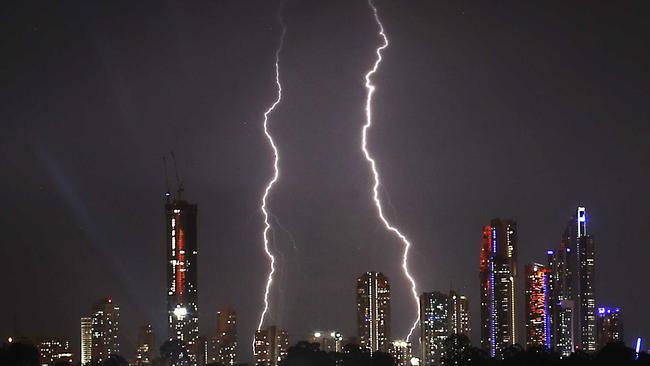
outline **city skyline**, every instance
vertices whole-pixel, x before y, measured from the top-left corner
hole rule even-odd
[[[92,303],[109,295],[120,307],[120,350],[132,358],[140,325],[150,324],[158,346],[168,335],[166,259],[165,176],[161,156],[174,150],[186,201],[198,204],[198,326],[201,336],[214,327],[218,307],[229,303],[237,312],[240,359],[249,359],[268,263],[261,248],[259,198],[270,171],[271,156],[261,129],[261,114],[273,99],[273,54],[281,31],[276,19],[279,1],[206,4],[83,4],[2,5],[7,38],[3,71],[6,81],[0,111],[5,132],[0,138],[0,166],[7,175],[0,188],[5,207],[0,218],[6,238],[1,250],[9,275],[7,290],[14,300],[0,305],[0,334],[68,338],[75,354],[79,354],[81,317],[88,317]],[[544,10],[514,2],[501,6],[416,2],[376,1],[391,44],[374,79],[374,126],[368,140],[382,174],[381,196],[387,215],[411,240],[410,265],[420,293],[453,289],[469,298],[473,344],[480,338],[480,293],[476,278],[481,228],[497,216],[517,220],[519,274],[514,289],[521,302],[515,304],[517,322],[525,319],[523,263],[547,264],[543,254],[563,247],[562,229],[577,206],[588,207],[594,241],[584,238],[582,248],[596,247],[596,281],[593,290],[563,300],[562,316],[589,317],[591,324],[575,340],[597,333],[597,306],[612,304],[624,311],[626,343],[650,338],[649,299],[631,280],[645,276],[643,259],[650,255],[643,242],[650,234],[645,221],[650,176],[645,161],[650,154],[645,142],[650,55],[642,45],[649,37],[643,10],[636,4],[579,6],[552,3]],[[270,120],[283,158],[284,175],[269,201],[278,266],[267,323],[285,327],[295,339],[307,339],[314,329],[336,329],[346,336],[356,334],[354,279],[365,271],[382,271],[391,281],[392,338],[404,338],[416,314],[400,261],[403,247],[377,220],[369,190],[372,182],[358,144],[366,94],[363,78],[379,44],[374,20],[365,1],[288,2],[282,12],[288,28],[281,66],[286,96]],[[590,279],[589,272],[576,272],[568,287]],[[45,302],[58,321],[38,310]],[[520,325],[516,341],[525,344],[525,331]],[[581,253],[587,264],[591,253]]]

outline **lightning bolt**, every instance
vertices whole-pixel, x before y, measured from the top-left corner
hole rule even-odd
[[[279,178],[279,151],[268,128],[269,116],[281,101],[282,97],[282,86],[280,80],[280,74],[279,70],[280,56],[283,47],[286,30],[286,26],[281,16],[281,8],[278,14],[278,19],[282,29],[279,44],[275,52],[275,81],[277,89],[277,96],[275,100],[264,113],[263,118],[263,129],[273,153],[273,175],[265,187],[261,202],[261,209],[264,220],[264,227],[263,234],[264,250],[269,259],[269,272],[265,288],[264,297],[264,306],[258,324],[257,330],[260,330],[263,324],[269,308],[269,295],[275,271],[275,258],[270,249],[269,242],[269,233],[271,226],[269,219],[271,214],[267,208],[267,201],[273,187]],[[253,339],[253,352],[255,348],[255,343]]]
[[[379,218],[386,228],[397,236],[402,242],[404,246],[402,265],[403,270],[411,285],[411,291],[415,301],[417,318],[410,329],[406,339],[408,342],[420,320],[418,295],[414,278],[411,275],[408,268],[408,255],[411,244],[404,234],[389,222],[384,215],[382,204],[379,196],[380,178],[375,159],[371,155],[367,146],[367,134],[372,125],[372,98],[376,88],[372,81],[372,77],[377,71],[382,60],[382,51],[388,47],[389,42],[378,14],[378,11],[372,0],[367,0],[372,11],[379,30],[378,34],[382,37],[383,43],[376,50],[377,59],[370,70],[365,76],[365,86],[367,90],[367,95],[365,108],[366,116],[366,122],[363,127],[362,132],[362,144],[361,148],[365,157],[371,169],[374,180],[373,189],[373,198]]]

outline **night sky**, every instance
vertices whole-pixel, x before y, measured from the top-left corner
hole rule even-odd
[[[9,336],[16,325],[20,335],[69,337],[78,353],[79,321],[99,298],[110,295],[121,307],[122,354],[132,357],[137,326],[151,321],[159,342],[166,336],[165,242],[163,154],[174,151],[186,190],[183,197],[198,204],[200,333],[211,335],[217,306],[230,303],[239,312],[240,356],[245,361],[262,302],[262,292],[268,264],[262,249],[260,195],[271,173],[272,156],[261,127],[263,112],[275,98],[273,60],[281,29],[276,20],[278,1],[135,2],[7,1],[0,4],[0,171],[2,289],[0,335]],[[482,226],[495,217],[517,219],[519,230],[519,271],[530,261],[545,261],[545,251],[558,245],[565,223],[577,205],[587,206],[588,230],[596,239],[596,304],[622,307],[628,345],[639,335],[650,341],[648,276],[650,183],[650,13],[647,2],[549,2],[399,1],[376,0],[390,43],[376,77],[375,124],[368,137],[383,178],[382,195],[390,219],[414,242],[410,262],[421,291],[456,289],[470,297],[474,343],[479,341],[479,250]],[[356,334],[354,278],[366,270],[384,271],[392,281],[394,337],[404,337],[416,314],[401,267],[402,244],[380,226],[370,195],[371,175],[359,148],[365,101],[364,76],[381,41],[366,1],[288,1],[284,13],[288,31],[280,65],[285,97],[269,121],[280,150],[282,176],[269,202],[283,230],[276,224],[274,251],[278,252],[278,276],[274,288],[270,321],[288,328],[293,343],[316,329],[339,329],[347,336]],[[519,325],[523,335],[524,308],[519,304]],[[523,300],[523,275],[517,295]]]

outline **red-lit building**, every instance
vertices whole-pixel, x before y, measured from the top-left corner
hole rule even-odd
[[[198,321],[197,256],[197,206],[182,200],[175,199],[165,205],[166,212],[167,284],[169,339],[178,339],[184,344],[191,363],[195,365],[197,361]]]
[[[550,269],[544,265],[534,263],[526,265],[526,305],[527,309],[526,326],[526,343],[528,347],[533,346],[540,346],[551,347],[551,318],[549,308],[549,289]]]

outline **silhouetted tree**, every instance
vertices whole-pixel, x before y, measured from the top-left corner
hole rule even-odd
[[[396,364],[395,360],[390,354],[382,352],[375,352],[372,354],[371,361],[371,365],[374,366],[395,366]]]
[[[281,366],[333,366],[333,363],[327,353],[319,349],[319,344],[302,341],[288,349],[287,355],[283,361]]]
[[[459,366],[482,365],[486,364],[489,358],[487,352],[472,346],[468,337],[462,334],[453,334],[445,339],[443,342],[443,346],[444,354],[441,361],[446,365],[455,366]]]
[[[0,350],[0,365],[5,366],[39,366],[39,351],[34,345],[20,342],[15,342],[4,345]]]
[[[371,366],[371,357],[369,351],[365,349],[363,349],[357,345],[346,345],[344,348],[344,353],[342,357],[342,366]]]
[[[127,366],[129,365],[125,358],[120,355],[116,354],[112,354],[107,357],[107,358],[102,364],[102,366]]]
[[[597,354],[595,358],[597,364],[603,365],[607,364],[616,365],[632,365],[636,355],[634,350],[627,347],[624,343],[620,342],[611,342],[602,348]]]

